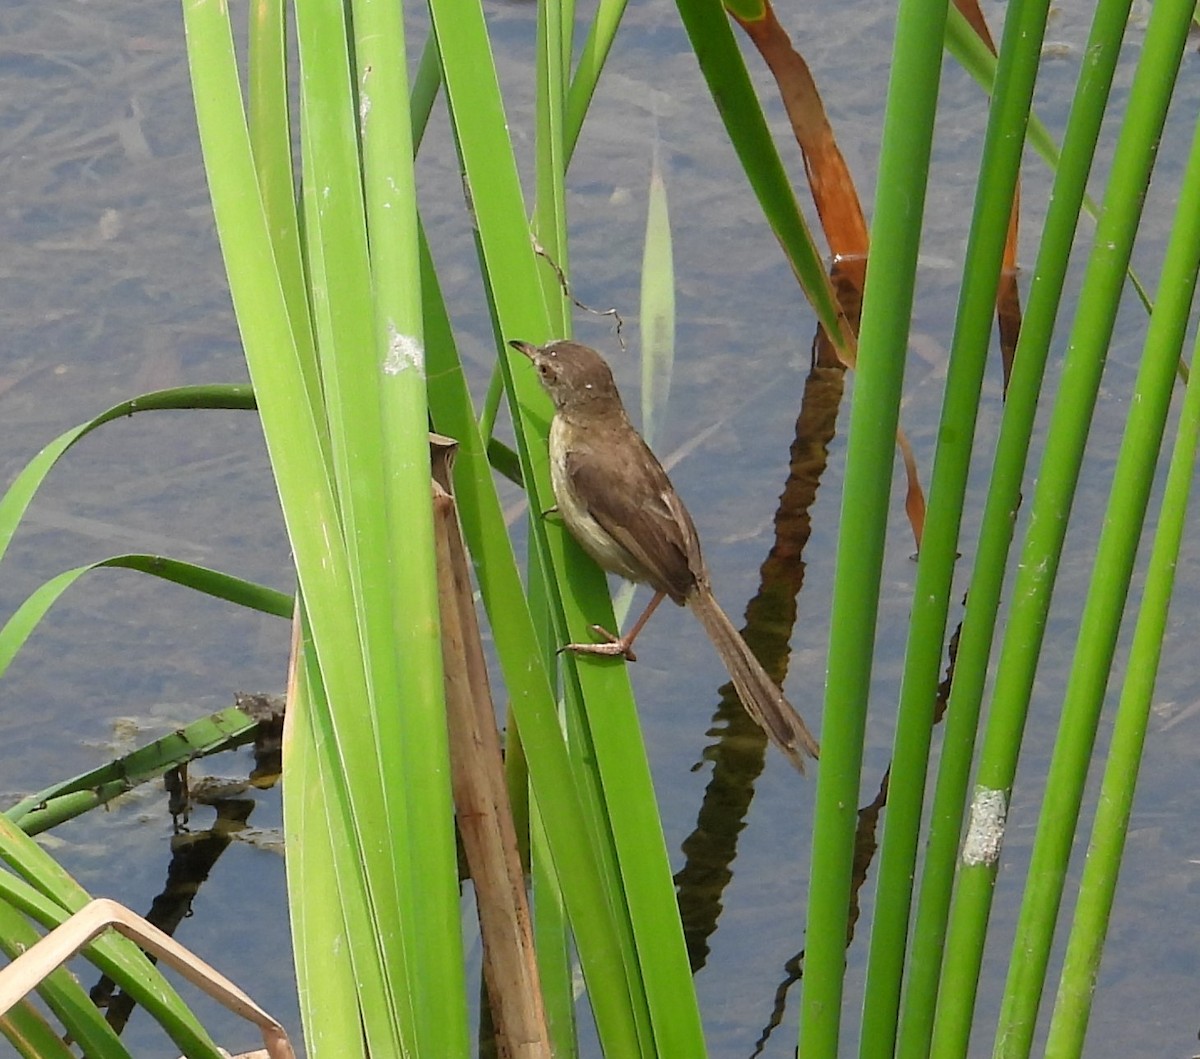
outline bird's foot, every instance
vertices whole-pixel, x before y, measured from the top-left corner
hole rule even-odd
[[[627,638],[617,636],[598,625],[591,625],[590,629],[604,640],[600,643],[570,643],[561,648],[560,651],[570,651],[581,654],[591,654],[609,657],[623,657],[628,661],[633,662],[638,660]]]

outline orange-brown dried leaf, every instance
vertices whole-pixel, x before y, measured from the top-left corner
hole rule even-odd
[[[755,44],[776,80],[797,141],[801,149],[813,199],[830,248],[834,256],[865,255],[868,247],[868,231],[857,191],[835,137],[822,101],[807,63],[796,50],[769,3],[764,0],[761,18],[749,19],[730,9],[730,14]]]

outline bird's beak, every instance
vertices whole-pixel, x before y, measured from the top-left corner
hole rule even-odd
[[[535,357],[538,351],[538,347],[534,344],[519,340],[510,340],[509,345],[527,357],[532,361]]]

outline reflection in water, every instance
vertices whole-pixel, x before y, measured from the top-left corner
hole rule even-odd
[[[859,810],[855,839],[846,944],[851,944],[861,907],[859,896],[868,876],[868,870],[876,852],[878,819],[887,801],[890,778],[890,768],[884,771],[875,799]],[[787,995],[792,985],[801,979],[803,972],[804,949],[801,949],[784,963],[785,974],[775,991],[771,1014],[749,1058],[754,1059],[761,1054],[774,1029],[781,1024],[786,1008]],[[944,678],[938,686],[933,714],[933,724],[940,723],[945,712],[952,684],[957,647],[961,630],[961,625],[955,631],[949,643],[947,668]]]
[[[202,883],[206,881],[217,861],[233,841],[233,833],[244,828],[256,804],[252,798],[222,798],[211,803],[218,813],[212,829],[198,832],[179,831],[171,842],[172,855],[164,887],[145,914],[146,920],[173,937],[180,923],[191,914],[192,906]],[[118,991],[112,979],[102,976],[89,994],[94,1003],[106,1013],[107,1021],[118,1034],[123,1031],[137,1003],[127,992]],[[147,954],[152,963],[158,963],[155,956]]]
[[[856,830],[851,893],[851,903],[847,931],[847,947],[853,939],[853,930],[859,915],[858,895],[867,877],[867,871],[877,848],[876,834],[879,815],[886,803],[890,770],[885,772],[875,798],[866,806],[860,809],[858,825]],[[784,963],[785,976],[776,988],[770,1016],[755,1044],[750,1059],[761,1055],[773,1031],[782,1023],[789,989],[803,977],[804,950],[801,949]]]
[[[797,615],[797,598],[804,581],[803,551],[811,535],[811,511],[824,472],[844,390],[844,367],[821,329],[813,346],[813,363],[805,385],[790,452],[789,471],[775,517],[775,543],[760,569],[760,590],[747,606],[744,638],[769,673],[781,683],[787,671],[789,643]],[[755,781],[763,770],[767,738],[742,707],[731,683],[720,688],[720,700],[708,733],[718,738],[702,755],[714,765],[693,831],[681,845],[687,859],[675,878],[680,912],[693,975],[705,966],[722,907],[723,894],[733,875],[731,867],[753,798]],[[889,776],[885,771],[874,800],[860,810],[855,846],[853,885],[847,925],[847,944],[851,942],[860,907],[858,896],[875,853],[878,818],[886,802]],[[857,332],[865,259],[850,258],[837,261],[830,276],[850,328]],[[775,1027],[782,1022],[789,988],[803,975],[803,948],[785,964],[785,976],[775,989],[771,1014],[752,1053],[759,1056]],[[936,717],[940,721],[949,691],[957,632],[950,648],[950,666],[939,690]],[[810,697],[816,701],[822,692],[819,678],[809,685]]]
[[[789,639],[797,614],[796,598],[804,580],[803,549],[812,533],[810,513],[827,460],[828,447],[834,436],[845,374],[828,343],[819,339],[814,350],[814,363],[807,379],[790,454],[789,473],[775,518],[776,541],[760,570],[760,590],[747,606],[744,639],[773,678],[781,680],[786,672]],[[697,826],[681,846],[688,859],[676,877],[681,916],[693,974],[704,966],[709,951],[708,938],[716,930],[724,889],[733,876],[730,867],[752,798],[756,779],[763,769],[767,739],[741,706],[731,683],[720,688],[721,699],[710,732],[719,738],[703,754],[714,766],[697,818]]]
[[[207,880],[220,857],[228,849],[237,833],[244,831],[256,804],[255,798],[241,796],[254,789],[272,787],[280,776],[283,705],[281,697],[262,695],[238,695],[238,706],[255,718],[254,766],[247,781],[229,782],[205,781],[193,788],[189,783],[186,765],[173,769],[164,778],[169,810],[175,822],[175,833],[171,843],[171,857],[163,890],[154,899],[145,919],[172,937],[181,922],[190,915],[201,885]],[[124,1029],[137,1003],[129,994],[118,990],[112,979],[103,975],[89,993],[94,1003],[106,1013],[107,1021],[119,1035]],[[186,826],[192,807],[200,803],[216,809],[216,820],[208,830],[192,832]],[[157,957],[147,954],[153,964]]]

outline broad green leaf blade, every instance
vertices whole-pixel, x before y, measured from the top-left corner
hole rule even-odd
[[[283,593],[206,568],[156,555],[127,554],[92,563],[63,572],[41,586],[24,602],[0,630],[0,675],[6,670],[20,648],[48,610],[80,577],[94,570],[104,568],[122,568],[135,570],[197,590],[211,596],[278,616],[290,616],[292,603],[289,597]]]
[[[852,350],[848,348],[847,329],[833,292],[826,267],[801,212],[722,5],[709,0],[677,0],[677,6],[706,80],[730,138],[766,218],[819,321],[848,364],[853,362]]]
[[[419,285],[416,280],[415,217],[411,184],[411,138],[407,136],[408,106],[404,91],[403,37],[396,7],[356,4],[353,25],[343,24],[340,10],[319,3],[300,6],[298,24],[305,91],[302,97],[306,180],[322,194],[310,197],[310,260],[321,259],[316,285],[322,310],[321,363],[327,387],[326,407],[335,437],[335,473],[373,696],[379,771],[388,777],[382,795],[397,828],[410,810],[399,797],[406,773],[421,763],[382,753],[382,747],[422,746],[424,762],[439,760],[438,732],[442,741],[440,650],[428,616],[436,615],[433,570]],[[357,73],[347,65],[347,33],[353,30]],[[435,780],[430,789],[444,812],[449,795]],[[350,706],[330,697],[335,717]],[[402,593],[402,603],[389,599],[393,582]],[[390,448],[391,469],[385,469],[379,458]],[[355,114],[362,115],[362,157]],[[367,215],[371,218],[372,246],[368,252]],[[349,727],[349,717],[335,722],[340,732]],[[412,794],[424,786],[411,775]]]
[[[372,1019],[383,1016],[387,1001],[374,1002],[376,983],[368,977],[356,991],[351,947],[346,942],[352,929],[369,927],[346,909],[344,880],[358,851],[346,840],[344,830],[331,825],[330,813],[337,797],[320,783],[285,783],[283,789],[285,804],[284,828],[288,851],[287,878],[299,999],[309,1054],[327,1052],[349,1059],[366,1056],[366,1039],[380,1037],[377,1028],[365,1035],[361,1029],[360,1003],[368,1000]],[[282,749],[292,776],[318,775],[311,694],[314,687],[309,674],[318,675],[309,645],[304,650],[291,683]],[[353,886],[347,896],[354,898]]]
[[[54,785],[24,799],[5,811],[5,815],[30,835],[35,835],[111,800],[143,783],[160,776],[166,771],[198,758],[238,747],[253,739],[258,723],[240,708],[232,707],[202,719],[88,772]]]
[[[582,49],[566,102],[566,120],[564,132],[564,145],[568,159],[573,153],[603,68],[623,16],[627,0],[601,0]]]
[[[110,932],[98,938],[82,951],[84,955],[123,989],[157,1021],[187,1056],[197,1059],[219,1059],[220,1052],[174,989],[137,946],[126,937]],[[90,901],[90,897],[33,839],[26,835],[4,815],[0,813],[0,856],[17,874],[0,872],[0,899],[49,928],[55,927]]]
[[[655,438],[661,435],[666,416],[675,355],[675,275],[667,192],[656,143],[649,188],[646,228],[641,277],[640,319],[642,382],[642,434],[653,449]]]
[[[66,1042],[49,1024],[29,1001],[22,1001],[0,1016],[0,1031],[22,1059],[75,1059],[75,1055]],[[122,1056],[129,1054],[115,1042],[113,1052],[96,1053],[99,1059],[106,1059],[107,1055]]]
[[[565,337],[571,333],[570,305],[561,288],[560,274],[567,277],[570,271],[564,177],[568,165],[563,136],[568,50],[564,57],[564,42],[570,38],[570,28],[563,9],[572,6],[555,3],[539,3],[538,24],[536,118],[536,167],[535,206],[532,227],[541,251],[555,267],[539,269],[545,293],[545,303],[550,314],[550,334]]]
[[[88,1056],[95,1056],[99,1059],[129,1059],[129,1054],[114,1031],[78,981],[66,968],[60,968],[43,980],[37,992],[72,1038],[82,1046]],[[4,900],[0,900],[0,935],[5,953],[11,958],[33,946],[41,936],[18,909]],[[0,1020],[12,1018],[11,1013]]]
[[[246,385],[216,385],[183,387],[145,394],[117,404],[89,421],[65,432],[42,449],[18,475],[0,500],[0,558],[2,558],[24,514],[42,482],[56,463],[73,445],[95,429],[111,421],[147,411],[189,409],[228,409],[253,410],[256,406],[252,390]]]
[[[376,700],[366,670],[357,615],[355,581],[351,573],[340,507],[321,442],[325,410],[314,405],[282,291],[249,143],[229,25],[223,7],[213,2],[184,5],[199,129],[214,210],[247,361],[259,395],[260,414],[301,586],[313,618],[313,637],[328,698],[358,712],[333,731],[340,775],[354,776],[354,786],[339,796],[354,799],[352,815],[356,829],[352,837],[368,869],[369,901],[378,927],[351,948],[359,977],[381,985],[386,999],[379,1013],[387,1036],[372,1043],[383,1052],[397,1055],[414,1038],[405,985],[407,976],[396,890],[396,875],[373,724],[361,724],[363,706]],[[316,237],[323,210],[342,206],[355,191],[342,185],[326,199],[315,195],[309,178],[305,195],[310,240]],[[310,252],[307,261],[320,283],[331,276],[322,254]],[[303,36],[322,5],[310,5],[298,22]],[[316,327],[324,348],[332,348],[328,318]],[[302,106],[305,141],[320,130]],[[346,452],[335,429],[334,465]],[[373,349],[368,302],[366,350]],[[319,57],[322,49],[309,42],[308,55]],[[325,48],[345,37],[342,33],[325,39]],[[344,273],[335,266],[331,280],[341,283]],[[335,373],[325,376],[327,390],[337,382]],[[311,178],[314,170],[306,155],[305,176]],[[304,78],[317,74],[310,66]],[[339,409],[336,396],[326,396]]]
[[[321,404],[319,375],[314,346],[315,338],[303,251],[301,208],[295,186],[292,151],[293,129],[288,94],[287,20],[284,0],[263,0],[251,7],[249,20],[247,105],[249,113],[248,128],[263,209],[267,219],[275,262],[308,395],[310,408]],[[326,465],[331,462],[327,426],[320,420],[316,421]]]
[[[602,928],[605,916],[590,910],[609,908],[578,787],[579,780],[569,755],[545,662],[546,653],[535,633],[483,439],[480,434],[431,260],[423,255],[426,329],[429,342],[430,401],[435,430],[459,441],[454,467],[456,503],[509,694],[511,715],[520,732],[520,746],[527,757],[534,794],[541,797],[555,870],[571,889],[573,908]],[[552,973],[539,946],[543,985]],[[593,982],[595,974],[589,951],[584,961]],[[613,973],[621,989],[625,979]],[[510,727],[509,755],[513,753]]]
[[[97,1059],[128,1059],[126,1048],[78,980],[65,968],[60,968],[43,980],[36,991],[65,1029],[89,1056],[96,1055]],[[28,919],[8,902],[0,900],[0,939],[4,939],[4,951],[8,957],[15,957],[34,946],[42,935],[33,929]],[[7,1016],[0,1016],[0,1021],[12,1017],[12,1012]]]
[[[622,666],[578,665],[569,658],[565,664],[569,702],[586,708],[585,723],[569,720],[568,729],[592,734],[599,774],[583,791],[601,792],[610,826],[597,817],[588,826],[594,843],[604,842],[611,825],[612,847],[596,846],[594,855],[607,869],[597,877],[607,892],[598,904],[582,899],[597,880],[560,879],[602,1040],[612,1054],[700,1055],[703,1046],[665,849],[627,677]],[[532,256],[528,225],[484,26],[477,7],[462,0],[440,0],[432,6],[450,109],[478,227],[478,240],[499,339],[546,340],[550,316],[540,301],[539,265]],[[557,636],[583,635],[589,621],[604,620],[607,596],[603,577],[560,528],[535,519],[532,528],[540,568],[555,571],[558,584],[571,587],[561,600],[566,619],[556,621]],[[516,421],[523,476],[534,512],[551,507],[545,450],[546,402],[523,357],[503,350],[501,364]],[[564,795],[550,789],[528,744],[531,779],[552,847],[560,840],[550,804]],[[614,918],[607,925],[595,919],[598,908]],[[569,581],[564,575],[568,562],[574,569]]]

